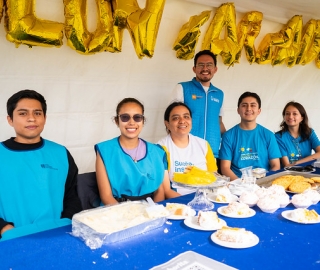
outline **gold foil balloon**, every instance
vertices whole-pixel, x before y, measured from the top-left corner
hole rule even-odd
[[[65,34],[67,39],[67,43],[70,47],[78,52],[82,53],[86,53],[89,43],[91,39],[92,35],[87,28],[87,0],[64,0],[65,14]]]
[[[263,39],[259,45],[258,49],[256,52],[256,57],[255,62],[259,64],[267,64],[271,62],[272,56],[271,36],[271,35],[272,34],[267,34]]]
[[[225,65],[233,65],[235,61],[236,55],[239,52],[240,48],[238,44],[236,28],[236,20],[235,9],[233,3],[227,3],[221,5],[216,11],[216,12],[205,35],[204,40],[202,46],[202,50],[206,49],[211,51],[215,54],[221,54],[222,58]],[[223,39],[220,39],[220,34],[225,26],[225,35]]]
[[[279,33],[273,34],[271,36],[271,44],[276,46],[272,60],[271,64],[274,66],[283,64],[286,60],[287,66],[291,67],[295,65],[296,60],[296,56],[297,56],[299,52],[299,48],[302,32],[302,28],[303,24],[302,20],[302,16],[297,15],[292,17]]]
[[[241,20],[238,25],[238,32],[237,36],[240,49],[236,56],[235,60],[238,64],[241,56],[241,53],[243,46],[245,49],[247,61],[251,64],[255,62],[256,52],[254,44],[256,38],[259,34],[261,29],[261,23],[263,18],[263,14],[260,12],[256,11],[252,11],[245,14],[245,15]]]
[[[104,51],[115,52],[114,40],[113,26],[113,22],[112,7],[110,2],[106,1],[96,0],[97,7],[98,13],[98,23],[97,28],[93,35],[92,39],[90,42],[88,50],[89,50],[89,53],[92,53]]]
[[[127,28],[130,34],[137,55],[140,59],[145,56],[152,57],[154,53],[154,49],[161,19],[165,3],[165,0],[146,0],[145,8],[140,9],[136,0],[114,0],[112,1],[114,13],[114,24],[115,46],[117,50],[121,51],[122,36],[124,28]]]
[[[95,32],[91,33],[87,27],[87,0],[64,0],[65,10],[65,34],[68,41],[68,45],[73,49],[80,53],[86,54],[90,54],[102,51],[109,51],[114,52],[113,43],[113,29],[112,8],[110,2],[106,1],[96,0],[98,23]]]
[[[304,65],[314,60],[316,61],[316,65],[319,69],[320,67],[319,63],[320,49],[320,20],[310,20],[306,25],[304,28],[303,35],[301,43],[301,54],[299,54],[298,63]]]
[[[0,23],[1,21],[1,20],[3,16],[3,1],[5,0],[0,0]]]
[[[180,30],[177,38],[174,43],[173,48],[176,52],[176,57],[180,59],[188,60],[193,58],[195,53],[195,48],[201,33],[200,28],[210,17],[211,11],[204,11],[199,15],[197,15],[190,17],[189,21],[182,26]]]
[[[63,29],[64,25],[61,23],[45,20],[37,18],[34,14],[34,7],[35,3],[31,0],[6,0],[6,18],[5,25],[7,34],[6,36],[7,40],[16,44],[16,46],[23,44],[30,46],[53,46],[60,47],[62,44],[63,33]]]

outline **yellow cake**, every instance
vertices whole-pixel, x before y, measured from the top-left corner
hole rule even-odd
[[[207,185],[212,183],[216,181],[216,178],[213,173],[201,169],[194,166],[189,166],[185,169],[184,173],[176,173],[176,171],[173,175],[173,180],[176,182],[189,185]]]

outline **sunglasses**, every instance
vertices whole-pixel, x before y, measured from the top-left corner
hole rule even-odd
[[[131,118],[132,117],[128,114],[122,114],[117,116],[120,118],[122,122],[128,122]],[[144,116],[140,114],[136,114],[132,116],[133,120],[136,122],[140,122],[144,120]]]

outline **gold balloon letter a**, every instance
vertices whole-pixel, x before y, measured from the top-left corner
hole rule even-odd
[[[6,0],[6,22],[5,24],[7,33],[6,37],[8,41],[15,43],[17,47],[21,44],[25,44],[31,47],[36,45],[43,46],[55,46],[59,47],[62,45],[63,31],[64,26],[63,24],[51,21],[39,19],[34,14],[34,1],[30,0]]]
[[[193,58],[195,53],[195,48],[201,33],[200,28],[205,22],[209,19],[211,11],[205,11],[198,15],[192,16],[189,20],[189,22],[185,23],[181,28],[175,42],[174,43],[173,48],[176,52],[177,58],[181,59],[188,60]]]
[[[144,56],[151,57],[153,56],[156,39],[165,3],[165,0],[146,0],[146,4],[144,9],[140,9],[136,0],[113,0],[112,2],[114,13],[114,28],[115,48],[121,52],[122,38],[124,28],[127,28],[131,36],[137,56],[141,58]]]
[[[225,65],[233,65],[236,59],[236,55],[240,49],[237,39],[235,9],[233,3],[227,3],[221,5],[217,10],[213,19],[205,35],[204,40],[202,46],[202,50],[209,50],[216,54],[221,54],[222,58]],[[225,35],[224,39],[220,39],[220,34],[224,27],[226,27]]]

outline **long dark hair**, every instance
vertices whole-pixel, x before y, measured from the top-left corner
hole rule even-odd
[[[291,101],[286,104],[282,112],[283,119],[285,116],[286,110],[289,106],[292,106],[296,108],[299,112],[303,118],[299,126],[299,133],[302,139],[302,141],[308,140],[310,136],[312,131],[309,125],[309,122],[306,110],[305,109],[301,104],[297,102]],[[281,134],[287,131],[288,131],[288,126],[285,121],[284,119],[283,120],[280,125],[280,131],[279,131]]]

